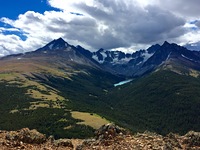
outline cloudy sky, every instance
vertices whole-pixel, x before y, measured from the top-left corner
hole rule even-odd
[[[2,0],[0,7],[0,57],[10,54],[31,51],[40,47],[54,39],[61,37],[70,44],[82,46],[93,51],[100,49],[98,48],[111,49],[116,49],[126,51],[135,51],[140,49],[144,49],[153,44],[157,43],[161,44],[165,41],[173,42],[182,45],[187,45],[194,48],[200,46],[200,0]]]

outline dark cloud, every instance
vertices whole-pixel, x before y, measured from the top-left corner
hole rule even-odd
[[[198,20],[195,24],[200,30],[200,20]]]
[[[175,12],[180,15],[183,16],[192,18],[199,17],[200,17],[199,9],[200,5],[200,1],[198,0],[162,0],[164,1],[159,0],[159,6],[163,8],[163,9],[167,9],[173,12]]]
[[[175,38],[185,33],[186,30],[183,29],[183,25],[187,22],[184,19],[176,16],[170,12],[162,9],[156,6],[149,6],[145,8],[139,7],[133,3],[128,3],[125,1],[106,1],[102,0],[104,1],[99,1],[102,7],[89,6],[84,3],[78,4],[78,8],[84,11],[92,17],[95,18],[97,23],[102,23],[107,29],[102,33],[98,33],[101,31],[95,31],[97,32],[92,31],[92,33],[96,33],[96,35],[92,41],[90,40],[86,42],[96,48],[102,45],[108,48],[124,47],[130,46],[135,43],[143,43],[143,44],[151,42],[156,42],[161,39],[166,41],[166,38]]]

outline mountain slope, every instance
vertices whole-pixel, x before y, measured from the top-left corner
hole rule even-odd
[[[24,127],[35,128],[48,135],[53,134],[56,138],[65,136],[80,138],[90,136],[93,132],[94,129],[90,126],[79,123],[83,121],[72,116],[73,110],[80,111],[87,111],[92,113],[96,110],[101,110],[107,106],[104,102],[96,100],[98,96],[105,92],[110,88],[114,86],[112,85],[122,79],[102,70],[99,65],[86,57],[75,47],[68,44],[62,39],[58,39],[51,42],[42,48],[32,52],[21,54],[8,56],[0,59],[0,90],[2,94],[0,100],[1,113],[0,120],[0,129],[14,130],[19,129]],[[98,106],[94,108],[93,106]]]
[[[162,134],[166,134],[170,132],[181,133],[181,134],[185,133],[190,130],[200,131],[200,117],[200,78],[197,78],[185,75],[181,75],[171,71],[161,70],[150,74],[135,80],[122,86],[117,87],[113,90],[110,91],[109,95],[105,97],[105,101],[109,102],[112,107],[113,111],[110,115],[114,117],[119,124],[125,126],[129,128],[134,132],[139,131],[143,131],[147,130],[156,132]],[[112,99],[108,98],[112,96]]]
[[[171,44],[167,42],[166,42],[156,50],[154,54],[145,62],[144,63],[141,68],[137,71],[135,75],[142,75],[149,72],[153,71],[160,68],[161,67],[170,70],[172,70],[181,74],[188,74],[193,71],[195,71],[199,72],[200,70],[200,53],[195,51],[191,51],[185,48],[173,43],[174,44]]]

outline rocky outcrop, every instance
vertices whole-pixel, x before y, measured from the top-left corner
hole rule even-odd
[[[21,149],[28,150],[55,150],[53,149],[60,150],[200,150],[200,133],[192,131],[189,132],[183,136],[171,133],[166,136],[164,136],[154,133],[149,132],[139,133],[133,135],[126,131],[126,130],[119,127],[113,124],[108,124],[103,126],[95,132],[95,137],[90,139],[85,140],[75,139],[61,139],[55,140],[52,135],[48,138],[44,135],[35,130],[30,130],[27,128],[22,129],[18,131],[0,131],[0,150],[17,150]]]
[[[30,130],[27,128],[23,128],[25,129],[22,129],[18,131],[12,131],[6,134],[6,139],[11,141],[15,141],[27,143],[32,144],[41,144],[45,142],[46,141],[46,137],[45,135],[40,133],[36,130]]]
[[[55,150],[53,149],[62,150],[72,150],[73,148],[72,141],[70,140],[64,139],[56,140],[51,136],[48,138],[45,137],[47,136],[43,134],[38,132],[37,130],[31,130],[27,128],[23,128],[23,129],[16,131],[0,131],[0,150],[23,150],[21,149],[28,150]]]
[[[125,130],[117,126],[112,124],[102,126],[99,130],[96,131],[96,137],[95,139],[85,140],[82,144],[77,147],[77,150],[86,150],[90,149],[95,150],[120,150],[124,149],[129,150],[183,150],[199,150],[200,148],[200,133],[192,131],[183,136],[171,133],[166,136],[159,135],[155,133],[148,132],[142,133],[138,133],[134,135],[132,135]]]
[[[198,132],[191,131],[189,132],[185,135],[183,140],[183,144],[185,144],[189,147],[200,147],[200,133]]]

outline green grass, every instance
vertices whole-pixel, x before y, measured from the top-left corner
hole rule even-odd
[[[80,112],[76,111],[72,111],[71,113],[73,118],[79,119],[83,121],[76,123],[78,124],[82,124],[90,126],[95,129],[99,129],[102,126],[106,124],[111,123],[109,121],[96,114],[90,113]]]

